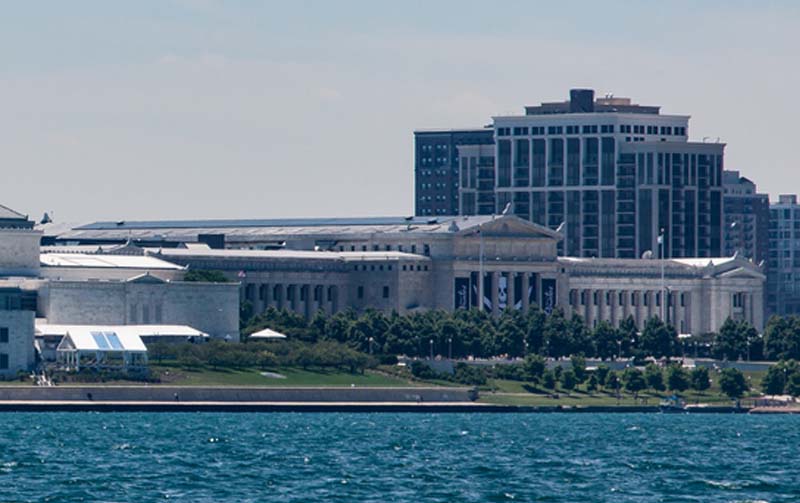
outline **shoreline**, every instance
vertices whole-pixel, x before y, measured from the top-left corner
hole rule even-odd
[[[542,413],[663,413],[658,406],[528,406],[504,405],[475,402],[431,402],[427,403],[395,402],[314,402],[203,401],[193,402],[169,401],[99,401],[77,400],[62,401],[56,400],[0,401],[0,412],[239,412],[243,413],[264,412],[381,413]],[[785,414],[800,413],[800,410],[774,408],[766,410],[726,407],[693,407],[685,410],[665,413],[692,414]]]

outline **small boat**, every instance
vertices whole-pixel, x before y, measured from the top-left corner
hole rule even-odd
[[[673,395],[664,399],[660,401],[659,408],[660,412],[665,413],[681,413],[686,412],[686,402],[681,398],[675,395]]]

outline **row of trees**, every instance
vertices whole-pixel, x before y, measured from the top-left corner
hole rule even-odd
[[[234,369],[259,367],[265,369],[278,367],[327,368],[334,368],[354,373],[361,372],[377,364],[377,360],[364,353],[355,350],[343,344],[332,341],[321,341],[314,343],[305,343],[298,341],[286,341],[265,343],[255,342],[246,344],[212,341],[205,344],[175,344],[159,343],[148,345],[148,351],[151,359],[159,363],[166,359],[175,360],[183,367],[188,369],[204,367]]]
[[[449,380],[464,384],[484,384],[488,378],[506,379],[532,383],[547,390],[559,389],[570,392],[581,386],[590,393],[598,391],[619,393],[622,389],[638,397],[639,392],[648,391],[660,393],[668,391],[677,394],[690,390],[703,393],[711,387],[710,370],[706,367],[699,367],[689,370],[684,369],[679,363],[671,364],[664,368],[652,363],[648,364],[643,370],[630,366],[620,373],[603,364],[592,370],[587,369],[584,357],[575,355],[571,359],[571,366],[567,368],[560,366],[548,369],[544,358],[539,355],[528,355],[522,363],[499,365],[488,367],[467,366],[464,362],[456,365],[454,373],[450,375],[437,372],[421,362],[414,362],[411,368],[413,376],[423,379],[434,379]],[[738,369],[729,368],[721,371],[717,377],[721,391],[733,399],[741,397],[750,388],[744,376]],[[796,379],[800,385],[800,370]],[[793,368],[798,371],[796,363]]]
[[[484,358],[497,356],[520,357],[530,354],[559,358],[577,354],[609,360],[624,357],[643,358],[649,356],[657,358],[679,356],[685,351],[674,327],[654,318],[647,321],[641,333],[632,317],[623,320],[617,329],[607,322],[601,322],[589,329],[581,316],[566,317],[558,308],[549,316],[535,307],[526,313],[516,310],[506,310],[496,318],[482,310],[459,310],[452,312],[437,310],[407,315],[369,310],[359,315],[355,310],[342,311],[330,317],[320,310],[309,320],[293,312],[269,308],[263,313],[248,319],[243,328],[245,334],[267,327],[283,332],[293,338],[304,341],[333,340],[367,353],[427,357],[432,354],[460,358],[471,356]],[[761,355],[758,333],[745,323],[729,321],[719,336],[708,339],[716,354],[731,359]]]

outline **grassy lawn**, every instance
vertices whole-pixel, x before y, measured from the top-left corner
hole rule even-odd
[[[160,375],[162,384],[186,386],[264,386],[277,387],[350,386],[397,387],[414,385],[404,380],[369,371],[362,374],[353,374],[345,372],[322,369],[281,368],[268,371],[285,376],[285,378],[267,377],[261,374],[261,370],[250,369],[236,370],[203,368],[196,370],[189,370],[178,367],[152,365],[151,369]]]
[[[496,379],[490,379],[485,387],[481,387],[480,402],[513,405],[548,406],[643,406],[658,406],[662,398],[671,393],[650,391],[640,392],[638,400],[630,394],[623,391],[619,402],[613,394],[600,391],[588,393],[583,385],[568,393],[562,389],[546,390],[542,386],[524,382]],[[716,375],[712,373],[712,387],[703,393],[689,390],[679,394],[688,404],[706,404],[722,406],[730,405],[731,401],[719,389],[716,379]],[[756,396],[764,372],[746,372],[746,376]]]

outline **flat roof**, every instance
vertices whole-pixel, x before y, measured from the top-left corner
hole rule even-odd
[[[184,267],[150,256],[124,255],[91,254],[79,253],[45,253],[40,255],[40,262],[42,266],[47,267],[103,268],[126,269],[167,270],[183,270]]]
[[[394,251],[353,251],[349,252],[327,251],[295,250],[249,250],[227,249],[204,249],[200,250],[175,248],[155,249],[149,247],[148,252],[150,256],[177,257],[187,257],[228,258],[235,259],[239,258],[256,259],[282,259],[299,260],[304,259],[342,261],[348,262],[352,261],[387,260],[430,260],[427,256],[416,254]]]
[[[439,222],[446,222],[465,218],[458,216],[430,217],[393,217],[314,218],[256,219],[224,219],[190,220],[127,221],[100,221],[75,227],[71,230],[95,230],[144,229],[153,230],[157,229],[216,228],[273,227],[298,227],[387,226],[433,225]],[[484,219],[491,219],[489,215]]]

